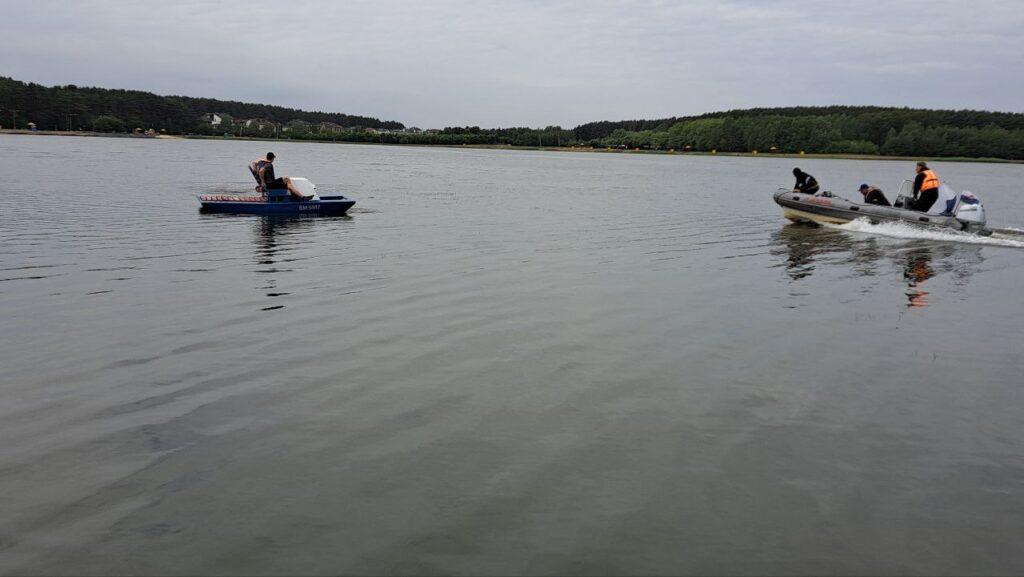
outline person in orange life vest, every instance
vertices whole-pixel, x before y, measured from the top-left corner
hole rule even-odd
[[[929,168],[925,162],[921,161],[916,163],[916,169],[917,175],[914,182],[913,189],[914,202],[910,208],[916,211],[927,212],[938,198],[939,188],[941,183],[937,175]]]

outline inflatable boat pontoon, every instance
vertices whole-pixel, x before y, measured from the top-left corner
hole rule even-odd
[[[840,224],[863,218],[873,223],[888,222],[899,222],[928,227],[945,228],[985,235],[992,233],[985,226],[986,220],[983,206],[974,195],[966,191],[955,196],[955,202],[950,206],[940,199],[932,210],[938,210],[940,204],[949,211],[944,213],[914,211],[902,207],[910,205],[910,197],[906,185],[908,181],[901,188],[893,206],[885,206],[855,202],[828,192],[811,195],[780,188],[773,196],[774,201],[781,206],[785,217],[796,222]]]

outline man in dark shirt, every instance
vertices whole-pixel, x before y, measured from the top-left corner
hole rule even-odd
[[[892,206],[884,195],[881,189],[869,185],[865,183],[860,185],[859,190],[864,197],[864,202],[867,204],[872,204],[884,206]]]
[[[312,195],[308,196],[303,195],[292,183],[290,177],[283,177],[275,178],[273,163],[275,159],[275,155],[271,152],[266,155],[265,161],[259,169],[260,180],[263,184],[264,190],[282,190],[287,189],[290,193],[294,200],[308,200],[312,198]]]
[[[265,164],[268,162],[268,157],[272,159],[274,155],[271,151],[265,157],[257,159],[251,162],[248,167],[251,173],[257,182],[256,191],[261,192],[265,192],[264,184],[260,173]]]
[[[804,172],[799,168],[793,168],[793,174],[796,178],[796,182],[793,191],[813,195],[819,191],[819,185],[815,178],[809,174]]]

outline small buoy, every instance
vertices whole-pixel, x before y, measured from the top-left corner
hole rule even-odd
[[[758,151],[757,150],[753,150],[752,153],[753,155],[757,155],[758,153]]]
[[[716,154],[717,152],[717,150],[716,149],[712,149],[711,152],[712,154]]]
[[[799,154],[802,156],[805,155],[805,151],[801,150],[800,152],[799,150]]]

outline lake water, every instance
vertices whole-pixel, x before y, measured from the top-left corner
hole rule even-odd
[[[798,164],[833,191],[854,195],[861,181],[892,191],[912,174],[913,162],[666,156],[247,142],[0,136],[0,323],[0,574],[46,574],[1019,574],[1024,572],[1024,324],[1021,320],[1024,241],[946,236],[899,227],[815,228],[789,224],[769,196]],[[251,189],[246,163],[271,148],[279,175],[301,176],[359,201],[348,218],[289,220],[198,214],[197,193]],[[995,226],[1024,226],[1024,165],[933,163],[940,176],[980,196]]]

